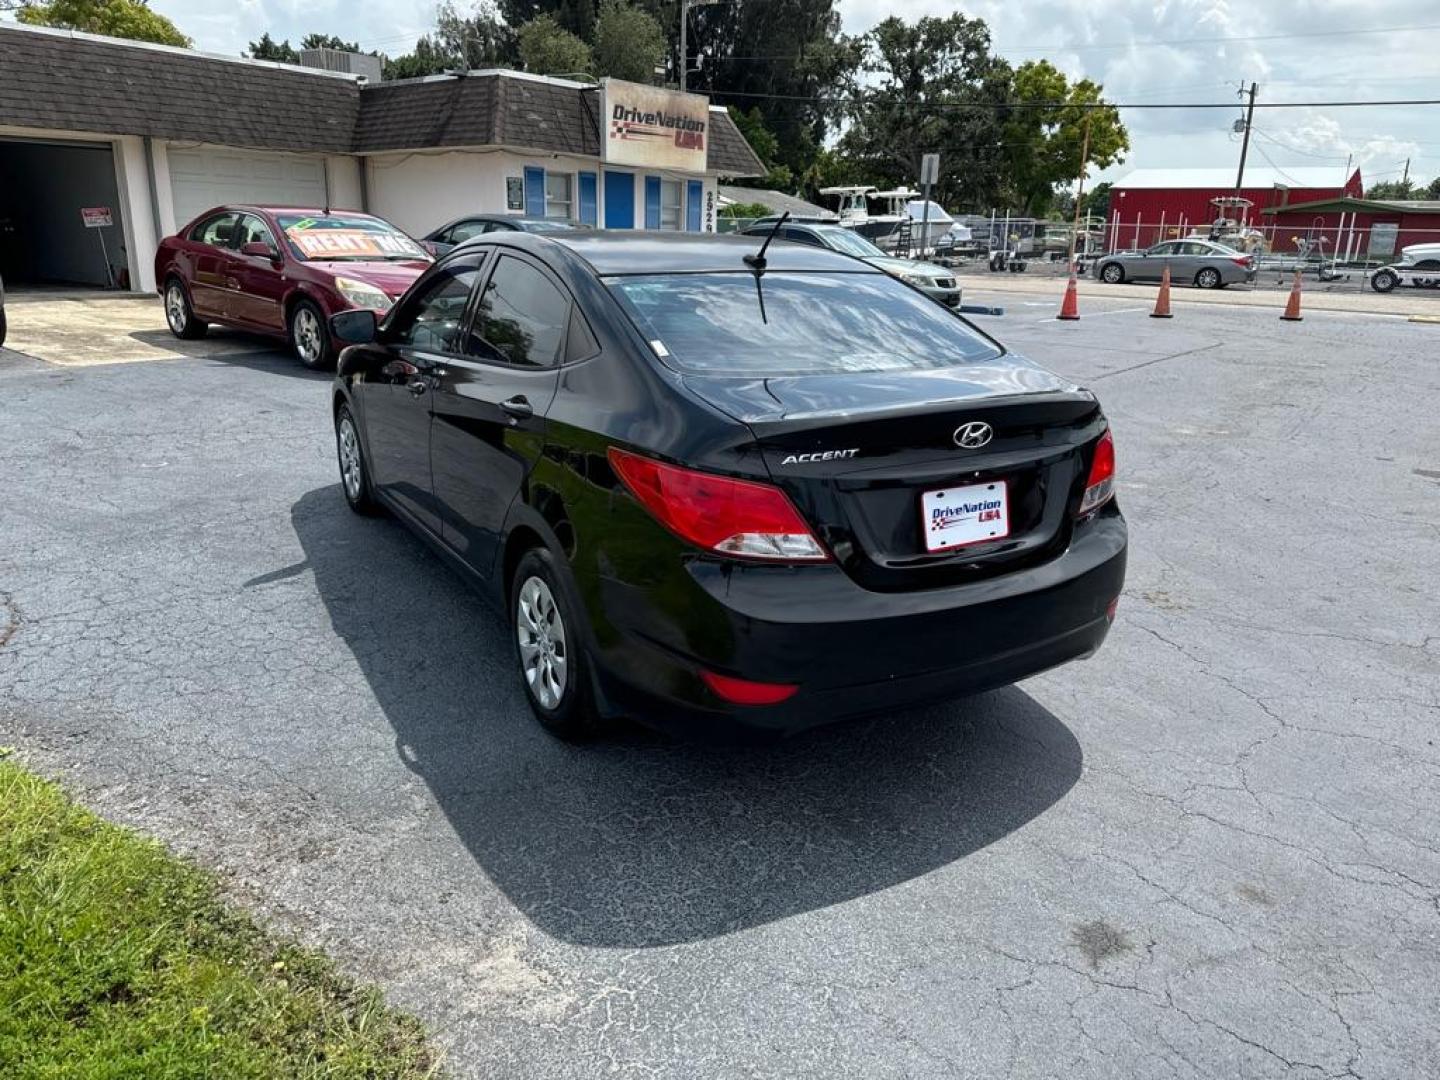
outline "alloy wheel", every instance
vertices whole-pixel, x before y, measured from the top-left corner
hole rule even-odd
[[[541,577],[531,576],[525,580],[517,594],[517,615],[516,622],[519,650],[524,676],[537,702],[546,710],[556,710],[565,695],[568,676],[569,656],[565,625],[550,588]]]
[[[179,335],[186,331],[187,317],[184,294],[182,289],[178,282],[172,282],[166,290],[165,303],[165,308],[168,325],[174,334]]]
[[[1220,276],[1218,272],[1212,268],[1202,269],[1197,279],[1197,284],[1203,288],[1214,288],[1219,284]]]
[[[348,414],[341,418],[337,431],[337,438],[342,478],[346,492],[352,502],[359,501],[363,490],[363,466],[357,436],[352,420]]]
[[[296,349],[303,361],[308,365],[314,365],[319,361],[323,347],[319,320],[310,307],[299,307],[293,320],[293,335]]]

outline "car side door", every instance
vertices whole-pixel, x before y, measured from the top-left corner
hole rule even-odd
[[[230,246],[240,215],[238,211],[224,211],[211,216],[194,227],[189,236],[193,269],[188,282],[192,309],[200,318],[224,321],[231,317],[231,301]]]
[[[442,533],[431,476],[432,399],[435,383],[460,355],[474,290],[481,277],[485,254],[468,252],[440,264],[417,283],[385,323],[363,366],[364,374],[359,393],[366,444],[370,457],[372,481],[380,493],[438,538]]]
[[[244,213],[240,217],[232,243],[228,268],[232,280],[231,315],[237,321],[272,332],[285,331],[283,304],[285,288],[284,257],[268,224],[259,215]],[[240,249],[247,243],[263,243],[273,252],[270,257],[243,254]]]
[[[497,247],[486,281],[478,297],[464,345],[464,355],[447,363],[435,382],[431,452],[432,475],[445,543],[480,576],[489,578],[493,571],[502,530],[508,511],[545,446],[545,416],[556,393],[560,364],[565,352],[574,302],[559,278],[538,260],[516,250]]]
[[[1131,260],[1127,264],[1127,276],[1133,280],[1160,280],[1165,263],[1174,259],[1175,242],[1164,242],[1153,246]],[[1176,272],[1172,261],[1172,275]]]

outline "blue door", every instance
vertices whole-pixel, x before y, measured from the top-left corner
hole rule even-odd
[[[645,229],[659,229],[661,225],[661,178],[657,176],[645,176]]]
[[[635,195],[634,174],[607,170],[605,174],[604,194],[605,204],[604,226],[608,229],[633,229],[635,225]]]
[[[597,224],[597,174],[590,172],[579,172],[579,222],[593,226]]]
[[[546,192],[545,177],[545,172],[543,168],[526,166],[524,170],[524,180],[525,212],[527,216],[544,218],[545,214],[545,196]]]
[[[690,180],[687,184],[688,191],[686,213],[686,231],[702,231],[702,205],[704,196],[703,183],[697,180]]]

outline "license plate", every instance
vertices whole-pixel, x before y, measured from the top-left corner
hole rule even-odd
[[[957,548],[1002,539],[1009,535],[1008,490],[1004,480],[985,483],[923,492],[921,499],[922,529],[926,550],[932,552]]]

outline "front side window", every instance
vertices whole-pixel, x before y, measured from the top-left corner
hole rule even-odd
[[[886,253],[867,239],[852,231],[838,226],[829,226],[818,230],[825,244],[833,250],[860,258],[883,257]]]
[[[273,251],[278,251],[270,230],[263,220],[254,215],[246,214],[240,220],[234,245],[237,249],[248,243],[263,243]]]
[[[572,217],[572,175],[567,173],[547,172],[545,182],[545,217],[552,219],[567,219]]]
[[[399,313],[390,330],[390,339],[394,344],[434,352],[458,353],[466,306],[479,274],[478,265],[470,261],[457,261],[438,270],[420,294],[412,298]]]
[[[347,261],[402,261],[416,259],[426,260],[430,257],[417,242],[386,221],[366,215],[334,213],[326,214],[307,214],[292,212],[278,215],[277,220],[292,253],[300,260]]]
[[[212,217],[198,224],[191,232],[190,240],[218,247],[228,247],[232,241],[240,214],[233,212],[227,212]]]
[[[941,305],[885,274],[771,271],[758,278],[750,272],[645,275],[607,278],[605,282],[665,364],[684,372],[769,377],[787,375],[932,370],[982,363],[999,356],[1003,350]]]
[[[526,366],[548,367],[555,364],[569,318],[569,302],[565,294],[538,269],[524,260],[506,255],[499,259],[484,292],[476,317],[475,336],[480,339],[478,346],[472,345],[479,358]]]
[[[684,228],[683,215],[683,185],[679,180],[661,180],[661,230],[680,230]]]

